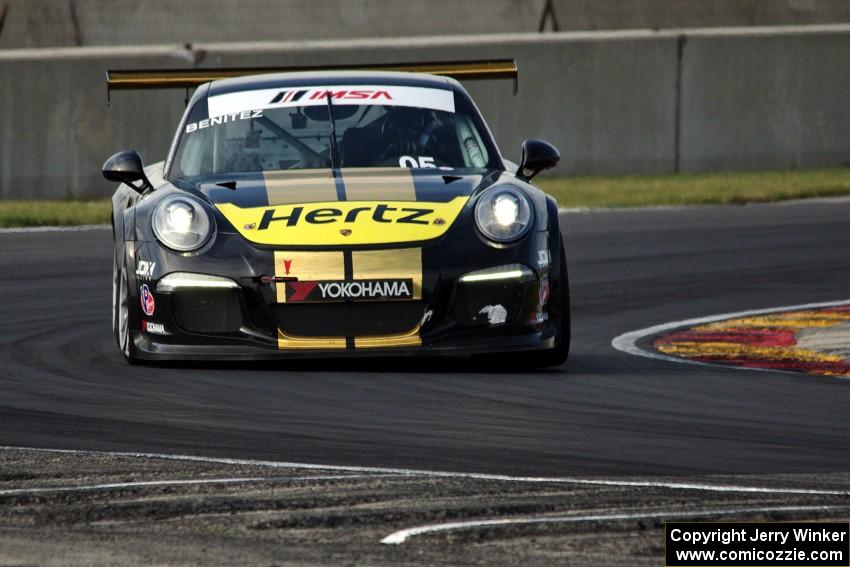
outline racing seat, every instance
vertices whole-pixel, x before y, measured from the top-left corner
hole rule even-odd
[[[424,149],[425,154],[434,157],[437,163],[448,164],[463,164],[464,162],[462,154],[454,127],[447,125],[443,125],[436,128],[431,135]]]
[[[340,145],[340,159],[343,167],[368,167],[373,166],[380,147],[379,133],[370,128],[349,128],[344,132]]]

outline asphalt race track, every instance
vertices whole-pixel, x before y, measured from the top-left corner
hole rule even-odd
[[[677,364],[630,356],[610,347],[613,336],[663,322],[734,311],[850,298],[850,201],[837,199],[782,204],[561,214],[570,265],[574,323],[572,355],[564,368],[524,373],[486,373],[450,362],[436,366],[394,361],[244,365],[126,366],[116,349],[110,334],[110,243],[108,230],[2,233],[0,244],[0,446],[155,452],[312,463],[527,475],[646,475],[816,473],[850,471],[850,421],[847,414],[850,384],[839,379]]]
[[[614,336],[659,324],[738,311],[842,300],[850,298],[850,199],[768,205],[564,213],[562,217],[570,263],[574,329],[572,356],[563,368],[532,372],[488,372],[468,362],[382,361],[127,366],[115,347],[110,333],[110,243],[108,230],[0,231],[0,565],[328,565],[660,565],[664,552],[664,520],[844,520],[850,511],[850,428],[847,379],[686,364],[629,355],[610,346]]]

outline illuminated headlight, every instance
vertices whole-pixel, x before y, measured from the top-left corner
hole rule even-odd
[[[166,199],[158,205],[153,215],[152,226],[156,236],[166,247],[182,252],[196,250],[205,244],[211,235],[213,227],[212,220],[202,205],[192,198],[181,196],[173,196]]]
[[[502,243],[514,241],[523,236],[530,228],[532,219],[531,205],[526,196],[518,190],[511,187],[495,187],[488,190],[478,201],[475,214],[478,228],[486,237],[494,241]]]

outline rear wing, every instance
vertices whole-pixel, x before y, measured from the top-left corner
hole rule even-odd
[[[312,71],[353,70],[394,71],[422,73],[449,77],[460,80],[513,79],[515,95],[518,89],[518,70],[515,60],[511,59],[451,62],[399,63],[360,65],[281,67],[186,69],[128,70],[106,70],[107,96],[109,101],[111,90],[183,88],[189,89],[211,81],[244,76],[273,73]]]

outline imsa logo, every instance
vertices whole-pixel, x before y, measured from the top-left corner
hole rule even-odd
[[[305,89],[301,90],[286,90],[278,92],[271,100],[268,104],[279,104],[296,102],[308,95],[305,100],[322,100],[328,97],[338,100],[385,100],[390,101],[394,99],[387,90],[369,89],[359,89],[355,90],[347,89],[336,90],[322,89]]]
[[[286,294],[287,302],[357,301],[362,300],[413,299],[413,286],[412,279],[375,279],[377,280],[331,281],[306,281],[286,282]]]

